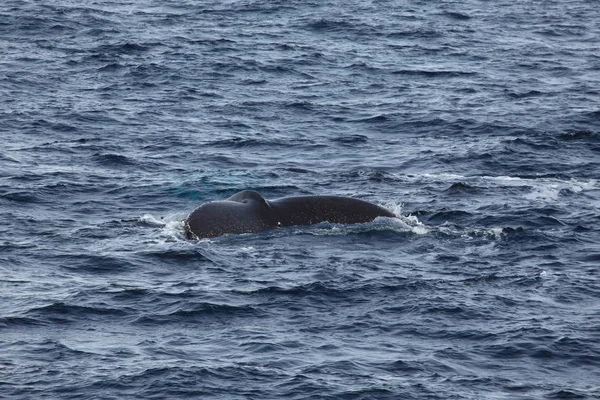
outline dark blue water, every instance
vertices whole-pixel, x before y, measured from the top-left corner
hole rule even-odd
[[[13,399],[587,399],[600,397],[600,6],[593,0],[503,1],[155,1],[59,0],[54,2],[5,0],[0,11],[0,398]],[[401,218],[351,226],[323,224],[193,242],[185,240],[182,219],[201,202],[223,199],[242,189],[255,189],[268,198],[297,195],[345,195],[367,200],[391,209]]]

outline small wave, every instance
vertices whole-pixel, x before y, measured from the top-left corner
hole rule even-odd
[[[517,92],[511,91],[507,92],[507,96],[514,99],[522,99],[535,97],[539,97],[547,95],[551,95],[551,93],[542,92],[537,90],[530,90],[528,91],[521,92]]]
[[[102,153],[97,153],[93,155],[93,159],[97,162],[103,165],[111,167],[131,166],[137,164],[133,160],[126,156],[120,154],[110,153],[100,154]]]
[[[346,145],[363,144],[367,142],[369,138],[364,135],[354,134],[352,135],[348,135],[336,137],[331,139],[331,141],[339,143]]]
[[[470,195],[479,193],[480,191],[478,188],[465,182],[457,182],[452,184],[449,188],[444,191],[447,193],[453,195],[459,195],[470,194]]]
[[[545,398],[552,399],[563,400],[567,399],[572,400],[580,399],[583,400],[591,398],[589,395],[592,394],[587,391],[583,391],[574,389],[563,389],[559,390],[553,391],[545,395]]]
[[[186,321],[201,321],[208,318],[214,320],[214,319],[228,321],[232,318],[241,317],[250,317],[254,318],[259,317],[264,313],[261,310],[253,306],[247,305],[236,306],[225,304],[217,304],[205,302],[191,305],[190,304],[178,305],[178,309],[172,311],[164,314],[150,314],[142,316],[136,319],[133,323],[146,325],[167,324],[176,323]]]
[[[298,174],[315,174],[315,171],[309,170],[309,169],[294,167],[288,167],[290,168],[285,168],[286,171]]]
[[[518,151],[522,153],[527,152],[529,153],[529,149],[533,149],[533,151],[555,150],[559,147],[559,143],[552,138],[517,138],[515,139],[510,139],[503,142],[507,144],[507,148],[512,151]]]
[[[122,317],[128,314],[125,311],[117,309],[111,308],[91,306],[85,306],[68,304],[63,302],[56,302],[49,305],[30,309],[27,312],[28,315],[36,316],[36,319],[46,320],[53,323],[61,322],[62,323],[71,322],[75,320],[104,319],[107,317]]]
[[[114,62],[113,63],[109,63],[101,67],[97,68],[97,71],[100,72],[111,72],[119,70],[123,68],[124,68],[124,66],[118,63]]]
[[[574,130],[558,134],[557,137],[558,139],[566,141],[576,141],[583,140],[596,142],[600,142],[600,134],[597,133],[590,130]]]
[[[361,168],[359,169],[354,169],[349,171],[345,171],[335,174],[336,178],[342,179],[345,181],[350,181],[355,182],[358,180],[362,181],[365,180],[381,183],[382,182],[394,183],[398,183],[397,175],[385,171],[374,169],[365,169]]]
[[[283,105],[284,108],[303,111],[312,111],[316,108],[314,103],[307,101],[291,101],[293,102],[288,102]]]
[[[350,21],[339,19],[327,19],[323,18],[316,20],[312,21],[306,24],[306,28],[316,31],[329,31],[348,30],[355,29],[358,27]]]
[[[37,318],[19,317],[0,317],[0,328],[8,328],[6,329],[15,328],[28,327],[32,326],[45,325],[45,322]]]
[[[86,253],[82,254],[63,254],[58,253],[51,257],[59,260],[61,266],[66,269],[81,272],[79,273],[102,274],[113,274],[117,272],[121,272],[133,269],[136,267],[135,263],[116,256],[96,254],[90,254]]]
[[[281,140],[277,141],[268,141],[257,139],[237,137],[233,137],[235,138],[223,139],[210,142],[206,144],[213,147],[236,148],[244,148],[261,147],[268,148],[285,147],[289,147],[290,145]]]
[[[6,162],[8,162],[16,164],[20,164],[20,162],[18,159],[11,156],[2,151],[0,151],[0,160]]]
[[[270,286],[258,289],[245,291],[243,290],[233,290],[234,293],[239,293],[239,294],[255,296],[256,295],[263,296],[265,295],[270,296],[274,295],[279,297],[281,295],[295,297],[303,297],[317,294],[320,295],[338,297],[337,289],[322,282],[314,282],[310,283],[287,287],[275,286]]]
[[[440,14],[440,15],[448,18],[451,19],[459,21],[464,21],[472,19],[470,18],[472,17],[467,14],[458,12],[453,12],[447,11],[449,12],[444,12]]]
[[[389,119],[389,117],[385,115],[376,115],[374,116],[351,120],[348,122],[359,123],[374,123],[387,122]]]
[[[447,77],[453,77],[472,76],[478,74],[475,72],[463,71],[441,70],[412,70],[404,69],[402,70],[393,71],[392,74],[396,75],[413,76],[420,76],[433,78],[434,77],[446,78]]]
[[[117,54],[131,54],[148,51],[151,46],[136,44],[138,43],[125,43],[121,44],[107,44],[101,45],[95,48],[94,52],[102,53]]]
[[[474,215],[470,213],[462,210],[443,210],[435,212],[427,217],[427,221],[433,223],[441,224],[449,222],[458,223],[467,223]]]
[[[445,35],[440,31],[435,29],[421,28],[417,28],[419,29],[392,32],[387,34],[386,37],[393,39],[413,38],[417,40],[424,39],[434,39],[443,37]]]
[[[8,193],[0,194],[0,198],[20,203],[39,203],[44,202],[43,198],[42,198],[36,193],[31,192],[27,191],[13,191]]]
[[[199,250],[195,247],[188,247],[184,249],[175,249],[170,247],[165,249],[158,249],[153,251],[142,253],[145,256],[149,256],[165,262],[172,262],[176,264],[184,261],[189,262],[208,262],[212,263],[212,260],[205,255],[198,251]],[[180,239],[184,241],[184,238]]]

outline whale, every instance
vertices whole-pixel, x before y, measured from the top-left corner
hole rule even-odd
[[[336,224],[353,224],[370,222],[379,217],[397,218],[395,214],[384,208],[369,202],[354,198],[335,196],[300,196],[279,198],[272,200],[266,200],[257,191],[247,190],[236,193],[227,199],[203,203],[190,213],[184,222],[186,235],[189,239],[196,240],[234,234],[255,233],[285,227],[294,226],[311,225],[323,222],[328,222]]]

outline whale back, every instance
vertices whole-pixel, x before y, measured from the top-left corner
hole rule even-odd
[[[210,202],[199,206],[188,217],[185,222],[186,231],[189,238],[195,239],[215,237],[225,234],[238,234],[264,231],[276,227],[268,202],[255,191],[244,191],[238,193],[226,200]]]
[[[352,198],[332,196],[308,196],[288,197],[267,201],[258,193],[254,191],[242,191],[225,200],[206,203],[195,209],[188,217],[185,222],[186,231],[189,238],[194,239],[215,237],[227,234],[234,234],[259,232],[280,227],[299,225],[310,225],[327,221],[331,223],[347,224],[364,223],[372,221],[378,217],[396,217],[390,211],[369,202]]]
[[[233,201],[243,203],[254,203],[269,207],[268,203],[258,192],[250,190],[246,190],[237,193],[226,200]]]
[[[276,215],[279,226],[308,225],[324,222],[347,224],[364,223],[372,221],[378,217],[396,217],[393,213],[383,208],[369,202],[357,199],[335,196],[300,196],[296,197],[289,197],[277,199],[269,202]]]

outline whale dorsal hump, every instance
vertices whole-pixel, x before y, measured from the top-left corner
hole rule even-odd
[[[233,201],[242,203],[246,203],[253,202],[264,206],[270,208],[269,204],[267,202],[258,192],[249,190],[245,190],[237,193],[226,200]]]

